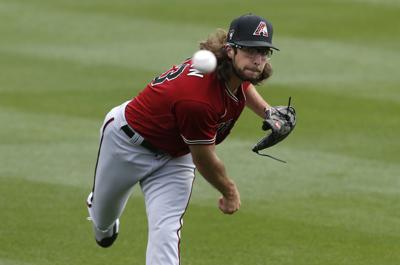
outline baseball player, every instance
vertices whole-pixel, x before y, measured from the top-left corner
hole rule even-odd
[[[246,105],[264,120],[270,107],[255,89],[255,85],[270,77],[272,71],[269,59],[273,50],[278,50],[272,43],[273,28],[270,22],[259,16],[248,14],[233,20],[227,33],[221,29],[210,35],[208,39],[200,44],[200,48],[209,50],[214,53],[217,59],[217,69],[212,73],[204,74],[193,68],[190,58],[155,78],[135,98],[112,109],[106,116],[100,131],[101,137],[95,172],[93,189],[87,200],[88,210],[93,224],[95,240],[102,247],[110,247],[119,234],[119,219],[134,186],[139,184],[144,194],[148,224],[148,240],[146,258],[146,265],[180,265],[180,231],[182,227],[182,219],[189,202],[196,168],[205,179],[222,194],[218,202],[220,211],[226,214],[232,214],[239,210],[241,202],[239,192],[233,180],[228,176],[223,163],[216,154],[215,147],[227,137]]]

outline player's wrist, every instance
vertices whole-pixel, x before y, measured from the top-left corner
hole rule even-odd
[[[266,119],[269,118],[276,109],[275,107],[271,106],[267,105],[269,106],[267,106],[264,108],[265,116]]]
[[[222,195],[227,199],[232,200],[230,199],[234,199],[238,197],[238,191],[236,185],[233,181],[229,181],[227,185],[225,190]]]
[[[271,113],[272,113],[274,108],[271,106],[268,105],[264,107],[265,118],[266,120],[269,116],[270,118]]]

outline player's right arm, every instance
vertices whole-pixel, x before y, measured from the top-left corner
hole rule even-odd
[[[226,214],[232,214],[237,211],[240,207],[240,197],[239,192],[234,182],[227,176],[224,164],[218,157],[215,151],[215,144],[209,145],[189,145],[190,150],[192,155],[194,164],[203,177],[213,186],[219,191],[221,192],[222,196],[219,200],[219,207],[222,212]]]
[[[231,214],[238,210],[240,206],[240,198],[239,193],[235,184],[227,175],[224,164],[217,156],[215,150],[215,145],[218,122],[218,115],[208,104],[194,100],[186,100],[176,103],[174,109],[180,133],[183,140],[188,146],[192,155],[193,161],[197,169],[206,180],[222,194],[222,196],[219,201],[219,207],[221,211],[227,214]]]
[[[270,108],[270,106],[265,100],[258,92],[254,86],[251,83],[245,91],[246,99],[246,106],[250,108],[253,112],[260,116],[263,119],[267,118],[266,117],[266,110]]]

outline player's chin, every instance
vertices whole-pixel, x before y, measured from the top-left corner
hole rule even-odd
[[[243,73],[246,78],[247,79],[251,80],[255,80],[259,78],[261,74],[261,72],[257,70],[247,69],[246,68],[243,72]]]
[[[245,81],[255,82],[258,81],[261,75],[261,73],[257,71],[247,70],[246,70],[242,72],[242,77],[244,78],[241,78]]]

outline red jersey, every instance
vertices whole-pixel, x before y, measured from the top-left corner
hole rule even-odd
[[[128,124],[155,147],[166,152],[175,157],[190,153],[188,145],[197,144],[218,144],[226,138],[240,115],[245,105],[245,97],[244,90],[248,88],[250,83],[244,82],[235,95],[229,90],[224,82],[218,79],[216,73],[203,74],[192,67],[190,59],[179,65],[174,67],[160,76],[155,78],[139,95],[130,101],[125,110],[125,116]]]

